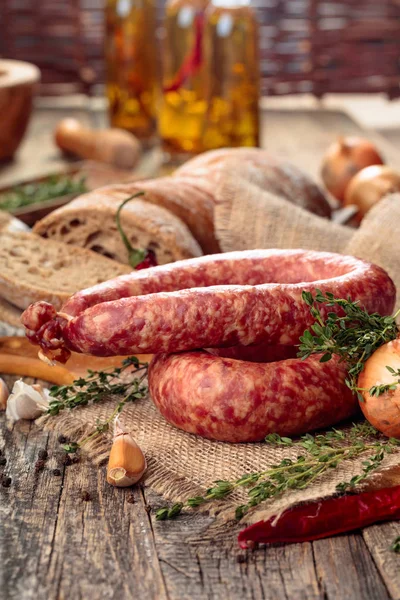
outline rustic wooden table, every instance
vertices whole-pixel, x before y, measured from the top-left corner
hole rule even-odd
[[[5,599],[83,599],[204,600],[208,599],[241,600],[254,599],[289,600],[400,600],[400,557],[388,550],[389,542],[400,534],[399,523],[389,523],[370,527],[356,533],[310,543],[269,547],[247,552],[240,551],[234,540],[205,538],[202,531],[211,519],[206,516],[184,516],[173,522],[156,523],[153,509],[161,505],[162,500],[146,487],[137,486],[131,490],[116,490],[106,483],[104,469],[85,463],[63,466],[57,435],[43,432],[32,422],[19,422],[10,432],[1,417],[0,422],[1,470],[13,480],[9,488],[0,486],[1,597]],[[276,110],[264,113],[264,147],[281,154],[316,176],[321,154],[331,140],[341,133],[360,133],[360,128],[344,113],[317,111],[288,112]],[[51,128],[60,116],[60,111],[36,111],[27,137],[15,162],[0,168],[0,185],[47,172],[62,163],[51,142]],[[376,133],[368,132],[369,137],[375,138],[391,163],[400,165],[400,153]],[[43,471],[37,471],[34,466],[40,449],[46,449],[50,456]],[[82,500],[82,491],[90,492],[90,501]],[[51,474],[56,467],[60,469],[60,475]]]

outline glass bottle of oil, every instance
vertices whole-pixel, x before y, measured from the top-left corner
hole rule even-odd
[[[105,14],[106,28],[106,62],[107,82],[106,86],[109,105],[110,122],[112,126],[122,128],[132,132],[144,141],[152,139],[156,131],[156,106],[158,89],[156,27],[156,0],[106,0]]]
[[[159,113],[158,128],[163,147],[170,155],[173,160],[185,155],[201,152],[203,148],[204,119],[207,107],[204,91],[203,50],[203,38],[205,10],[209,0],[168,0],[166,5],[163,53],[162,99]]]
[[[244,146],[259,146],[259,80],[258,25],[255,13],[250,4],[250,0],[211,0],[206,15],[204,37],[204,51],[205,91],[207,102],[207,110],[205,128],[203,136],[203,146],[206,150],[219,147]]]

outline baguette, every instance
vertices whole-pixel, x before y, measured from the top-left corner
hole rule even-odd
[[[218,184],[227,161],[234,159],[238,160],[251,171],[251,179],[259,188],[285,198],[289,201],[303,208],[320,216],[330,218],[332,210],[329,202],[320,188],[304,173],[293,165],[273,157],[266,151],[258,148],[244,148],[224,148],[203,153],[191,159],[185,163],[174,172],[173,177],[179,179],[185,176],[205,180]]]
[[[46,238],[63,241],[68,244],[87,248],[123,263],[128,263],[128,252],[117,229],[115,218],[119,205],[128,197],[142,188],[136,184],[121,184],[106,187],[84,194],[66,205],[54,211],[35,224],[34,232]],[[202,255],[201,248],[182,221],[163,207],[150,204],[141,199],[132,199],[121,211],[121,221],[123,228],[133,247],[154,250],[158,265]]]
[[[25,309],[33,302],[43,300],[50,302],[58,309],[71,295],[77,291],[130,272],[131,268],[81,248],[73,248],[59,242],[51,240],[45,240],[34,234],[27,232],[2,232],[0,236],[0,296],[8,302],[20,309]]]

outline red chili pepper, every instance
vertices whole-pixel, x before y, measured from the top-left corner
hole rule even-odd
[[[140,270],[149,268],[158,265],[155,253],[153,250],[149,249],[148,248],[145,252],[145,256],[143,260],[138,264],[136,265],[135,270]]]
[[[238,537],[239,545],[243,548],[251,547],[256,543],[291,543],[315,540],[358,529],[382,521],[400,519],[400,485],[394,487],[353,495],[338,497],[299,506],[284,512],[275,523],[275,516],[267,521],[261,521],[250,526],[240,532]]]
[[[173,81],[169,85],[164,87],[164,92],[178,91],[182,86],[190,76],[194,75],[200,66],[202,61],[202,40],[203,36],[204,14],[202,13],[197,13],[194,20],[195,40],[193,47],[181,66]]]

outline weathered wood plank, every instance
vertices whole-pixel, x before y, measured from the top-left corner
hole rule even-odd
[[[390,547],[394,540],[400,536],[400,523],[386,523],[369,527],[363,530],[363,537],[385,584],[393,600],[400,600],[400,555],[390,551]]]
[[[389,600],[390,596],[360,533],[346,536],[338,536],[313,542],[314,559],[318,576],[323,587],[326,598],[340,600],[379,600]]]
[[[186,597],[192,600],[220,599],[229,600],[248,600],[252,599],[279,600],[321,600],[325,597],[316,572],[311,544],[300,544],[266,548],[245,552],[239,549],[235,536],[215,539],[212,535],[205,536],[202,532],[211,522],[211,518],[200,514],[183,515],[174,521],[155,522],[153,510],[153,525],[157,550],[166,584],[171,598],[181,598],[182,590],[186,590]],[[162,500],[149,490],[145,490],[146,496],[154,509],[162,505]]]
[[[15,426],[12,433],[6,430],[2,416],[0,430],[2,454],[7,460],[7,465],[2,468],[4,474],[12,478],[11,486],[7,488],[0,484],[0,509],[1,515],[0,524],[1,556],[0,567],[2,596],[7,599],[22,598],[26,599],[50,597],[50,586],[46,580],[47,564],[52,551],[54,535],[58,517],[58,504],[61,493],[62,478],[51,475],[48,468],[40,472],[34,471],[39,449],[45,448],[52,454],[58,444],[28,422],[21,422]]]
[[[83,598],[97,597],[116,600],[134,597],[150,600],[165,600],[167,596],[154,545],[150,523],[143,496],[140,487],[130,490],[114,489],[105,482],[105,468],[98,469],[87,463],[79,463],[68,468],[68,476],[65,480],[58,510],[58,518],[54,541],[54,550],[49,562],[47,575],[49,582],[54,581],[58,587],[57,594],[65,598]],[[81,496],[84,491],[90,493],[90,501],[84,501]],[[55,588],[51,597],[56,597]]]
[[[0,416],[0,440],[1,458],[6,458],[7,464],[1,467],[3,474],[12,478],[11,487],[0,486],[0,559],[0,573],[1,589],[7,599],[42,599],[99,597],[119,600],[132,597],[132,590],[145,600],[164,600],[168,598],[156,552],[148,509],[141,488],[120,490],[107,485],[105,477],[105,468],[97,468],[85,461],[68,466],[64,466],[65,453],[61,450],[56,434],[47,434],[32,423],[25,421],[18,422],[11,431],[7,430],[4,415]],[[35,467],[40,449],[47,449],[48,457],[40,472]],[[6,381],[11,385],[15,377],[7,376]],[[88,492],[90,500],[86,501],[82,492]],[[61,474],[53,475],[54,468],[59,468]]]

